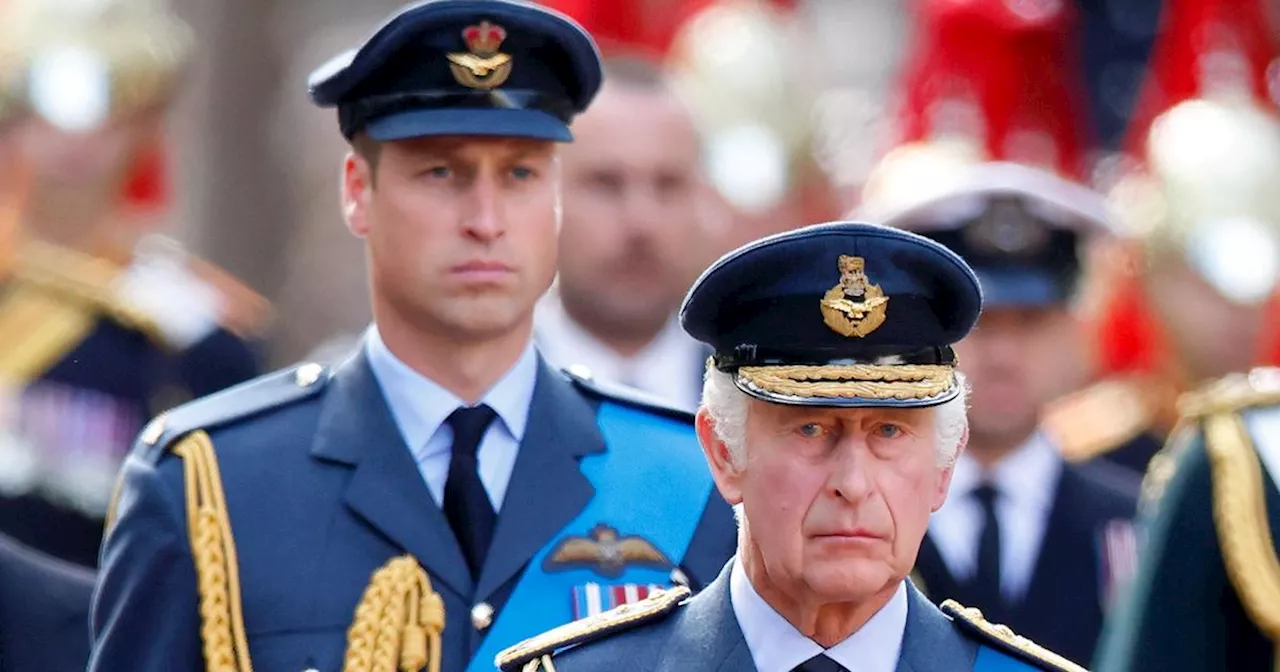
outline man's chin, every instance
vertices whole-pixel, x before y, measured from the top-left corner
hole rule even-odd
[[[811,591],[832,603],[861,603],[880,595],[889,586],[895,586],[901,580],[882,562],[866,560],[852,560],[833,566],[825,566],[813,567],[806,571],[806,581]]]

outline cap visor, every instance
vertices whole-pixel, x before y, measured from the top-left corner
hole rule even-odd
[[[880,387],[884,389],[884,395],[868,396],[858,396],[851,392],[847,397],[839,393],[840,383],[823,382],[824,393],[804,394],[804,384],[795,385],[793,390],[783,392],[766,389],[739,372],[733,375],[736,386],[748,395],[766,402],[797,406],[846,408],[867,407],[918,408],[936,406],[955,398],[960,393],[959,385],[954,382],[942,391],[925,396],[894,395],[892,388],[901,388],[901,384],[865,381],[850,381],[850,389],[855,385],[862,390]]]
[[[983,292],[983,309],[1006,307],[1010,308],[1027,307],[1045,307],[1061,305],[1069,301],[1069,288],[1063,286],[1061,280],[1050,273],[1034,269],[975,269]]]
[[[382,142],[432,136],[473,136],[511,138],[521,138],[559,142],[572,142],[572,134],[565,123],[550,114],[536,110],[520,109],[448,109],[414,110],[381,117],[367,123],[363,131],[373,140]]]

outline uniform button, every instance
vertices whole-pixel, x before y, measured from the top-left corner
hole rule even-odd
[[[324,367],[316,363],[308,363],[299,367],[295,372],[295,383],[300,387],[309,387],[318,381],[324,372]]]
[[[477,631],[485,631],[491,624],[493,619],[494,611],[493,607],[487,603],[481,602],[473,607],[470,613],[473,626]]]

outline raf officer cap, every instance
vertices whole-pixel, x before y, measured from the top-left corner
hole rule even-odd
[[[1081,272],[1080,247],[1091,236],[1104,235],[1112,231],[1104,198],[1093,190],[1040,169],[1015,163],[991,162],[970,167],[951,189],[936,197],[888,216],[883,223],[916,232],[939,242],[960,255],[975,270],[982,283],[985,307],[1045,306],[1066,304],[1073,297]]]
[[[309,79],[310,97],[320,107],[337,107],[341,131],[348,140],[363,130],[373,141],[388,141],[426,136],[465,135],[527,138],[570,142],[569,121],[587,107],[603,82],[599,50],[589,35],[568,17],[533,4],[511,0],[429,0],[408,6],[389,19],[359,47],[336,56],[313,72]]]
[[[934,241],[909,232],[866,223],[838,222],[816,225],[762,239],[725,255],[696,280],[679,313],[686,332],[714,348],[713,366],[734,376],[737,386],[747,394],[766,401],[794,405],[926,407],[942,403],[959,394],[952,345],[966,335],[977,320],[983,299],[975,273],[960,257]]]

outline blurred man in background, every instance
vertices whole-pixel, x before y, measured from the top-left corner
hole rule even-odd
[[[696,202],[703,185],[700,170],[700,140],[688,111],[655,64],[636,58],[605,61],[606,83],[594,105],[574,123],[575,142],[563,150],[564,210],[557,283],[538,307],[537,338],[548,360],[560,366],[584,365],[594,376],[638,388],[693,411],[697,406],[707,352],[681,330],[675,316],[688,285],[691,271],[706,244]]]
[[[956,252],[976,270],[983,286],[984,308],[976,328],[955,347],[960,364],[972,386],[968,450],[956,462],[950,499],[933,517],[915,569],[933,600],[957,599],[1080,663],[1089,662],[1112,595],[1132,564],[1135,545],[1131,522],[1136,506],[1138,480],[1120,469],[1066,464],[1057,436],[1041,424],[1046,405],[1081,382],[1075,374],[1085,362],[1080,325],[1072,308],[1082,271],[1081,253],[1089,242],[1110,233],[1103,197],[1082,184],[1089,141],[1082,80],[1072,64],[1075,14],[1068,4],[1030,18],[1000,0],[957,3],[945,1],[920,3],[918,43],[906,71],[899,148],[888,154],[869,180],[863,211],[885,213],[887,223],[926,235]],[[943,190],[919,201],[920,157],[933,153],[939,167],[951,147],[949,172],[929,186]],[[884,211],[891,196],[895,212]]]
[[[105,514],[118,467],[134,435],[152,415],[186,398],[207,394],[251,377],[257,371],[256,352],[238,335],[253,332],[266,311],[259,297],[210,266],[189,258],[171,242],[151,235],[165,196],[160,153],[165,113],[191,50],[192,37],[188,27],[144,0],[63,3],[17,0],[0,9],[0,81],[10,102],[2,131],[19,191],[10,198],[12,224],[1,243],[8,251],[0,304],[0,529],[35,547],[80,564],[95,565]]]
[[[1201,378],[1232,368],[1242,372],[1254,361],[1276,362],[1276,285],[1280,264],[1280,122],[1274,89],[1275,36],[1266,33],[1267,16],[1263,2],[1213,3],[1173,0],[1166,7],[1166,31],[1157,45],[1150,107],[1134,121],[1141,162],[1116,186],[1117,205],[1145,232],[1141,252],[1148,264],[1132,281],[1145,313],[1152,367],[1144,373],[1172,389],[1184,389]],[[1182,398],[1168,447],[1151,459],[1144,482],[1145,544],[1131,594],[1108,623],[1095,668],[1107,672],[1272,671],[1280,659],[1280,602],[1276,539],[1280,539],[1280,428],[1275,405],[1280,396],[1280,371],[1262,368],[1247,376],[1239,372]]]
[[[1100,444],[1080,458],[1100,457],[1142,473],[1177,419],[1176,400],[1180,394],[1214,378],[1259,364],[1280,364],[1280,296],[1275,292],[1280,274],[1280,153],[1276,133],[1276,90],[1272,64],[1278,53],[1262,1],[1179,0],[1166,5],[1162,33],[1153,50],[1150,79],[1140,97],[1127,141],[1127,158],[1113,166],[1106,183],[1114,213],[1133,240],[1111,251],[1097,283],[1101,290],[1097,334],[1102,382],[1079,399],[1064,399],[1063,406],[1089,406],[1089,415],[1114,426],[1133,426],[1128,417],[1145,416],[1150,440]]]

